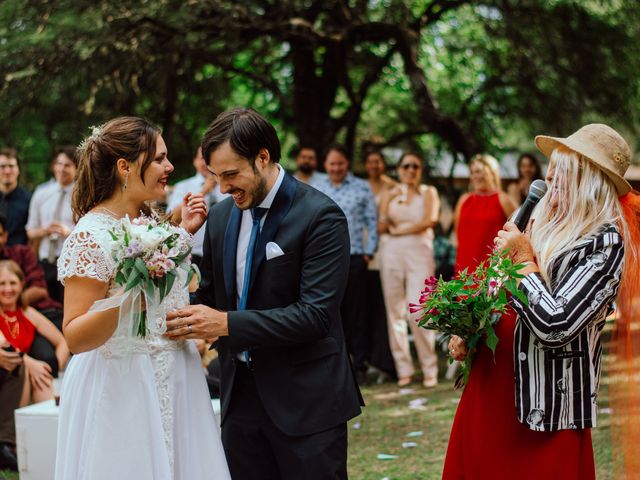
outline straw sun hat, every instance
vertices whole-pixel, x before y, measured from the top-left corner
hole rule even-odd
[[[535,143],[537,147],[545,156],[549,157],[554,149],[561,145],[566,147],[585,157],[603,171],[615,185],[619,196],[625,195],[632,189],[631,185],[624,179],[624,175],[630,164],[631,156],[631,149],[624,139],[612,128],[603,124],[588,124],[566,138],[562,138],[539,135],[535,137]]]

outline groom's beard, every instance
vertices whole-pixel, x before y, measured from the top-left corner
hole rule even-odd
[[[256,169],[256,174],[259,179],[255,189],[252,195],[253,200],[249,208],[253,208],[259,206],[266,197],[268,193],[267,188],[267,180],[259,174]]]

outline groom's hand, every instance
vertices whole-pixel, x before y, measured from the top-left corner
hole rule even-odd
[[[189,339],[207,339],[228,335],[228,321],[226,312],[221,312],[203,305],[193,305],[167,313],[167,328],[166,337],[178,340]]]

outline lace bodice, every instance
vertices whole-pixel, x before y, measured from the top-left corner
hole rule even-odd
[[[110,282],[114,276],[116,265],[110,254],[111,237],[107,231],[117,225],[118,220],[108,215],[90,212],[79,220],[77,224],[64,243],[58,262],[58,278],[64,284],[66,278],[76,276],[95,279],[104,282]]]
[[[121,294],[124,288],[115,284],[116,263],[111,254],[113,241],[108,231],[118,225],[119,220],[109,215],[96,212],[89,212],[80,220],[64,243],[58,263],[58,276],[63,285],[66,279],[74,276],[93,279],[110,284],[106,298]],[[148,353],[183,348],[183,342],[168,340],[158,334],[148,333],[146,337],[127,338],[128,326],[121,321],[113,335],[101,348],[102,353],[108,356],[130,353]],[[169,311],[177,309],[189,304],[188,290],[185,286],[187,273],[179,268],[177,278],[171,290],[162,301],[158,310],[158,316],[154,319],[147,319],[147,322],[161,323],[165,321],[166,315]]]

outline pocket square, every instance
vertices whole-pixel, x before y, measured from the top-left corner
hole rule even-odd
[[[280,247],[274,242],[268,242],[266,245],[266,259],[269,260],[284,255],[284,253]]]

